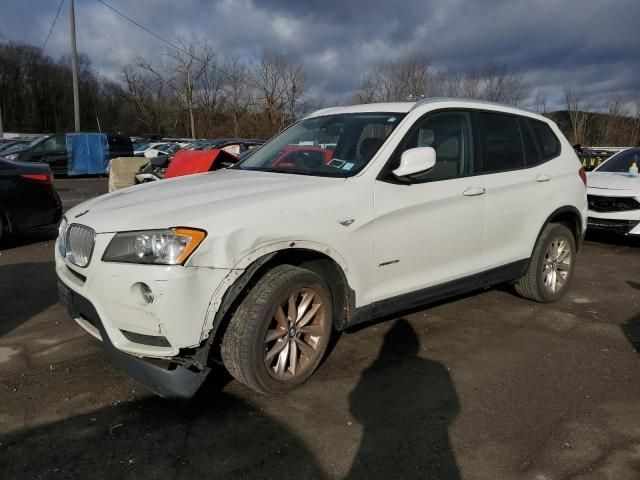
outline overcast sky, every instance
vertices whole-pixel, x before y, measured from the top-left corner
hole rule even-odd
[[[521,74],[533,90],[542,91],[550,105],[561,106],[562,85],[569,84],[582,91],[596,107],[619,93],[627,100],[640,99],[640,0],[414,0],[408,1],[390,0],[104,0],[162,36],[173,41],[180,36],[206,37],[223,52],[251,55],[266,47],[293,56],[304,64],[313,94],[329,101],[346,100],[366,70],[382,60],[393,60],[414,52],[424,53],[438,68],[465,67],[491,62],[502,62]],[[160,41],[126,21],[94,0],[76,0],[78,49],[89,55],[95,67],[103,73],[119,80],[122,67],[138,55],[149,56],[160,55],[167,48]],[[2,0],[0,11],[0,33],[3,39],[42,45],[59,4],[59,0]],[[45,51],[56,58],[69,52],[68,0],[65,4]]]

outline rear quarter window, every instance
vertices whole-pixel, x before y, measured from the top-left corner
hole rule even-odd
[[[560,142],[548,124],[535,120],[529,119],[531,127],[540,147],[543,162],[544,161],[557,157],[560,153]]]

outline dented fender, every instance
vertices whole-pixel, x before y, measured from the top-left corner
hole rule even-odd
[[[202,329],[201,340],[204,340],[216,331],[222,319],[231,305],[253,277],[259,268],[270,260],[278,253],[292,248],[312,251],[324,254],[335,261],[343,271],[350,284],[348,264],[342,255],[330,246],[317,242],[305,240],[285,240],[275,242],[256,248],[237,262],[220,284],[216,288],[212,295]]]

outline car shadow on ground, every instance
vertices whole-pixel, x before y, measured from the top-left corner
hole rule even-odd
[[[124,479],[159,478],[213,478],[217,479],[268,478],[327,478],[302,440],[283,426],[246,400],[219,391],[215,396],[205,395],[187,403],[166,401],[155,396],[103,409],[30,430],[0,436],[0,464],[4,478],[97,478]]]
[[[396,322],[386,335],[379,356],[363,374],[358,384],[349,397],[351,414],[363,427],[363,437],[348,477],[352,479],[379,478],[381,472],[389,472],[393,478],[452,479],[461,478],[449,437],[448,429],[459,413],[459,402],[451,377],[446,367],[439,362],[419,357],[420,345],[418,337],[408,322],[402,318]]]
[[[251,400],[221,390],[230,378],[215,370],[201,392],[189,402],[172,402],[153,396],[111,406],[46,425],[0,435],[0,467],[4,478],[213,478],[217,479],[268,478],[329,478],[303,440],[283,424],[269,416]],[[349,398],[350,411],[362,428],[362,439],[350,471],[340,478],[411,478],[456,480],[461,477],[447,431],[459,412],[457,395],[448,371],[441,363],[419,357],[420,345],[417,335],[406,320],[398,320],[386,335],[378,357],[364,372]]]
[[[0,251],[2,251],[25,246],[41,242],[51,241],[53,246],[53,244],[58,235],[58,226],[55,224],[26,231],[7,236],[0,240]]]
[[[640,312],[638,314],[624,322],[622,326],[622,329],[626,337],[636,351],[640,353]],[[632,281],[626,281],[630,286],[635,289],[640,290],[640,283]]]
[[[54,262],[30,262],[5,265],[0,265],[0,337],[5,335],[57,302],[57,281]]]

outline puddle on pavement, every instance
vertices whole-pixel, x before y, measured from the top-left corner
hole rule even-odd
[[[0,347],[0,363],[6,363],[10,361],[11,357],[19,352],[20,350],[19,348],[9,347]]]

